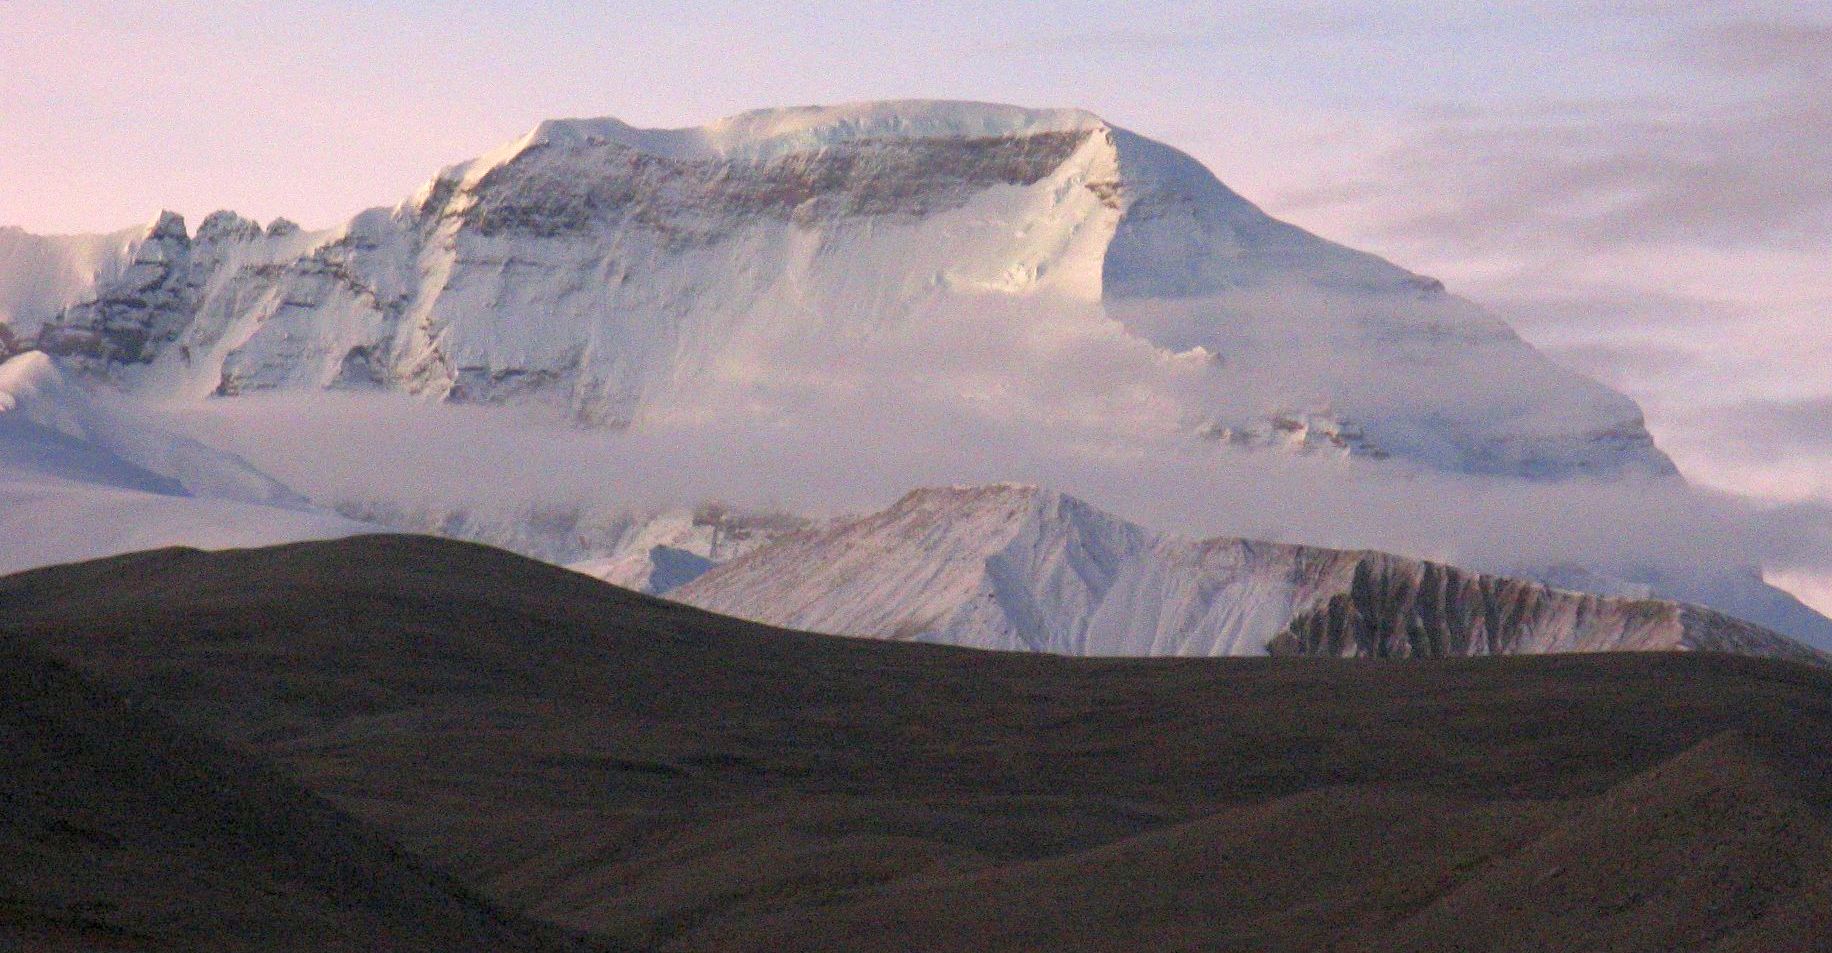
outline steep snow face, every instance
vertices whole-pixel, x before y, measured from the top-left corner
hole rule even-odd
[[[214,548],[260,545],[377,530],[309,508],[297,494],[234,457],[145,425],[93,402],[41,352],[28,352],[0,363],[0,540],[0,573],[174,544]]]
[[[192,239],[163,221],[121,274],[38,333],[41,347],[94,360],[105,374],[147,392],[196,396],[285,387],[383,387],[450,401],[539,403],[585,422],[628,427],[656,417],[767,418],[845,404],[850,392],[818,371],[900,362],[966,395],[945,413],[982,413],[973,377],[989,360],[1010,369],[999,389],[1020,392],[1039,352],[1070,336],[1124,364],[1101,388],[1129,406],[1111,415],[1116,439],[1143,429],[1217,438],[1217,453],[1276,448],[1398,458],[1445,470],[1543,477],[1672,473],[1627,399],[1546,361],[1507,329],[1431,281],[1268,217],[1188,156],[1079,111],[920,101],[752,112],[695,129],[640,130],[611,119],[548,121],[505,148],[445,170],[402,206],[365,212],[330,234],[263,231],[230,214],[213,215]],[[959,331],[962,316],[1009,313],[1007,353]],[[1306,421],[1306,439],[1284,439],[1285,420]]]
[[[242,277],[294,259],[316,239],[282,218],[266,228],[227,211],[208,215],[192,237],[182,216],[167,211],[144,230],[99,238],[113,243],[101,263],[76,276],[62,297],[75,299],[38,323],[16,322],[14,336],[100,376],[138,381],[157,358],[183,371],[192,367],[190,346],[177,340],[192,328],[205,303],[227,297],[225,306],[236,307],[239,292],[233,286]]]
[[[1608,650],[1720,650],[1820,661],[1819,653],[1775,633],[1710,611],[1658,600],[1595,596],[1388,555],[1230,539],[1194,541],[1148,532],[1065,496],[1032,487],[1005,485],[915,491],[884,512],[791,537],[707,572],[670,596],[696,606],[777,625],[859,636],[1077,655],[1256,655],[1265,653],[1351,655],[1466,655]]]

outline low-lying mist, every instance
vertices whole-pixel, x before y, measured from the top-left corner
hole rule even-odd
[[[1201,342],[1100,309],[987,302],[878,327],[863,338],[781,334],[712,351],[622,432],[572,426],[550,407],[452,405],[372,392],[285,392],[216,399],[159,412],[164,424],[243,457],[321,504],[376,503],[409,508],[656,511],[716,500],[744,508],[822,515],[875,510],[916,486],[1015,481],[1052,487],[1152,528],[1193,536],[1229,535],[1344,548],[1371,548],[1499,572],[1570,564],[1624,576],[1764,571],[1808,580],[1832,575],[1832,510],[1813,504],[1763,505],[1656,477],[1541,480],[1466,475],[1407,462],[1237,446],[1198,435],[1204,420],[1329,399],[1318,382],[1348,381],[1357,407],[1383,407],[1495,403],[1495,382],[1447,361],[1481,347],[1508,358],[1517,340],[1469,307],[1392,332],[1388,315],[1344,321],[1339,305],[1302,297],[1273,308],[1264,296],[1248,302],[1211,302],[1211,328]],[[1544,407],[1634,407],[1590,381],[1571,377],[1580,395],[1546,393],[1530,350],[1521,365],[1498,372],[1506,399],[1541,415]],[[1413,365],[1374,366],[1375,354],[1348,338],[1317,346],[1317,333],[1360,334],[1370,327],[1399,339]]]
[[[323,505],[349,501],[484,507],[668,509],[717,500],[741,507],[829,515],[878,509],[916,486],[1013,481],[1050,486],[1147,526],[1191,536],[1229,535],[1343,548],[1369,548],[1494,570],[1571,563],[1606,571],[1637,567],[1758,567],[1799,574],[1832,572],[1832,513],[1814,505],[1767,506],[1662,480],[1542,482],[1451,475],[1391,462],[1235,448],[1174,434],[1124,445],[1087,440],[1067,444],[1035,429],[964,417],[858,430],[859,421],[801,417],[728,425],[718,421],[658,424],[623,433],[570,427],[512,408],[439,405],[396,396],[291,392],[210,402],[166,421],[215,446],[237,453]]]

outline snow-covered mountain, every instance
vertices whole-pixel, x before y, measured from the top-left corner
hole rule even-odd
[[[1033,460],[1157,461],[1349,458],[1327,478],[1350,482],[1371,468],[1396,474],[1393,492],[1456,493],[1412,473],[1549,483],[1624,478],[1678,484],[1631,400],[1546,359],[1501,323],[1431,280],[1271,218],[1186,155],[1081,111],[916,101],[754,111],[693,129],[637,129],[612,119],[552,120],[492,152],[441,171],[412,197],[319,232],[217,211],[190,230],[176,214],[113,235],[42,237],[0,229],[0,357],[36,345],[68,368],[166,408],[252,392],[362,390],[456,403],[501,404],[614,432],[740,434],[766,444],[779,429],[820,439],[795,445],[815,469],[825,445],[898,447],[885,467],[958,450],[980,461],[1012,445],[1008,469],[911,477],[862,506],[921,482],[1049,477]],[[474,493],[421,498],[422,474],[401,473],[372,494],[311,491],[315,502],[357,519],[488,542],[658,592],[798,527],[794,519],[763,527],[740,549],[698,521],[692,496],[661,508],[632,503],[613,485],[594,498],[498,499],[482,453]],[[1693,601],[1832,646],[1832,622],[1761,582],[1751,565],[1689,567],[1616,560],[1573,588]],[[768,491],[746,505],[776,507]]]
[[[1671,474],[1632,401],[1547,360],[1500,323],[1430,280],[1268,217],[1185,154],[1081,112],[946,102],[896,102],[751,112],[695,129],[643,130],[610,119],[549,121],[501,149],[442,171],[411,199],[318,234],[216,212],[192,235],[166,214],[106,267],[60,269],[94,275],[85,295],[62,283],[35,299],[13,333],[139,391],[194,396],[294,387],[386,388],[449,401],[544,403],[580,420],[626,427],[656,417],[782,412],[847,397],[834,368],[920,353],[924,371],[952,381],[958,412],[980,412],[975,351],[946,336],[962,316],[1009,310],[1005,329],[1021,348],[1097,347],[1124,366],[1094,418],[1113,417],[1115,432],[1176,431],[1232,449],[1269,447],[1398,458],[1445,470],[1552,478],[1581,474]],[[68,301],[47,323],[40,311]]]
[[[0,362],[0,573],[168,545],[227,548],[377,531],[373,527],[310,508],[299,495],[237,458],[147,425],[94,403],[41,352],[29,352]]]
[[[670,597],[707,609],[782,626],[848,635],[1076,655],[1470,655],[1612,650],[1716,650],[1817,661],[1819,653],[1771,631],[1701,608],[1666,601],[1585,594],[1375,552],[1335,550],[1226,538],[1197,541],[1148,531],[1057,492],[1009,484],[916,490],[885,511],[790,537],[714,569],[673,592]]]

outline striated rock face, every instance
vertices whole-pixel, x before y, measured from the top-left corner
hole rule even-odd
[[[422,215],[454,214],[478,234],[552,238],[604,228],[651,229],[679,246],[714,242],[732,229],[751,226],[760,220],[792,221],[806,225],[871,216],[922,216],[961,207],[978,192],[997,185],[1032,186],[1057,170],[1093,132],[1080,130],[1000,137],[868,138],[745,164],[717,158],[677,159],[596,135],[581,141],[541,141],[527,147],[510,163],[494,168],[469,187],[455,173],[440,177],[419,209]]]
[[[1771,631],[1696,607],[1660,600],[1588,595],[1391,555],[1225,538],[1197,541],[1153,533],[1060,494],[1026,485],[919,489],[881,513],[801,532],[708,571],[669,595],[691,605],[775,625],[864,637],[926,641],[994,649],[1097,656],[1286,655],[1448,656],[1592,651],[1711,650],[1820,662],[1823,654]]]
[[[537,404],[586,423],[631,427],[655,417],[827,411],[847,400],[845,386],[823,393],[819,370],[922,353],[911,373],[972,376],[987,355],[947,334],[964,317],[1013,310],[1021,341],[1094,335],[1132,364],[1110,392],[1126,401],[1126,428],[1218,437],[1218,452],[1265,447],[1393,458],[1447,470],[1533,477],[1672,473],[1631,401],[1546,360],[1503,325],[1426,278],[1270,218],[1187,155],[1079,111],[938,102],[896,102],[752,112],[693,129],[642,130],[609,119],[550,121],[497,151],[442,171],[411,199],[317,234],[215,213],[189,238],[177,216],[164,216],[41,330],[36,343],[138,391],[192,397],[279,388],[381,388],[445,401]],[[1023,352],[997,356],[1017,382],[1044,372]]]
[[[1600,651],[1685,649],[1781,657],[1824,664],[1822,655],[1770,631],[1705,609],[1663,600],[1608,597],[1553,589],[1534,582],[1467,572],[1454,567],[1380,554],[1359,556],[1347,589],[1327,596],[1299,613],[1266,647],[1271,654],[1361,657],[1443,657]]]

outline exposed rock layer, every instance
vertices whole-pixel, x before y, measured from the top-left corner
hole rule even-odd
[[[1327,655],[1357,657],[1443,657],[1635,650],[1697,650],[1773,656],[1826,665],[1827,657],[1768,630],[1706,609],[1663,600],[1610,597],[1552,589],[1536,582],[1468,572],[1454,567],[1379,554],[1363,554],[1358,557],[1346,591],[1336,592],[1302,610],[1266,648],[1274,655]]]

